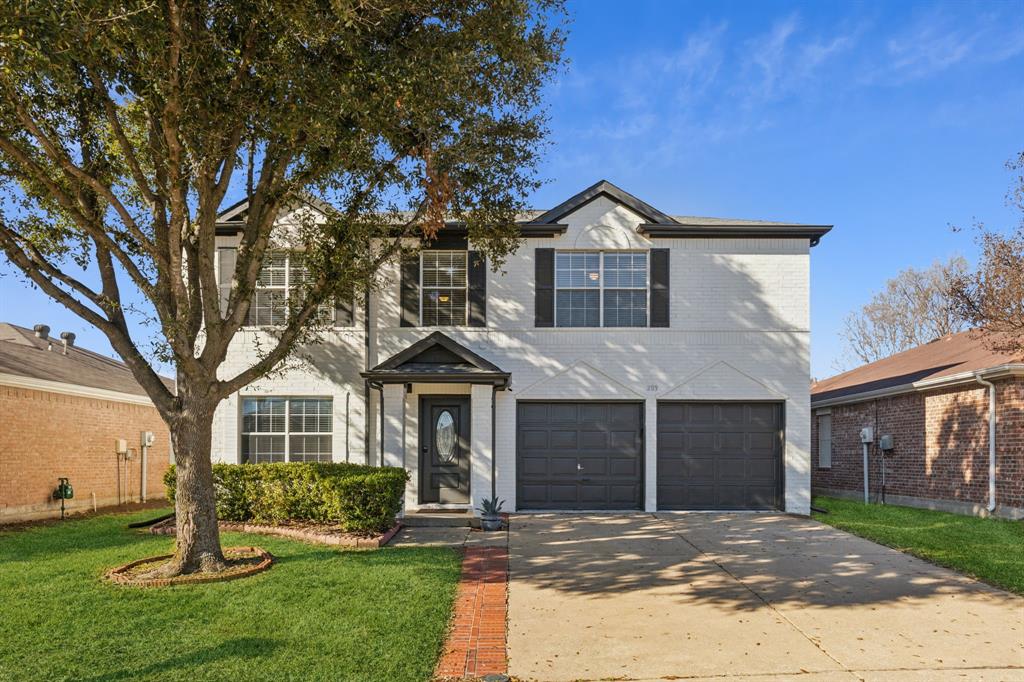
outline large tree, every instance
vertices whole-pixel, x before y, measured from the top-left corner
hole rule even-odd
[[[954,279],[951,289],[954,303],[959,314],[982,333],[985,344],[993,349],[1024,355],[1024,151],[1006,165],[1018,174],[1008,197],[1009,203],[1020,212],[1020,221],[1014,230],[1005,232],[993,231],[979,224],[977,239],[981,249],[978,267],[972,271],[963,273]]]
[[[0,0],[0,249],[26,279],[105,334],[167,422],[177,463],[177,548],[169,573],[217,570],[223,565],[215,512],[210,453],[212,416],[220,400],[278,367],[317,330],[319,309],[334,298],[372,287],[380,265],[408,247],[410,237],[430,239],[446,219],[465,223],[471,240],[496,264],[517,245],[513,218],[537,183],[536,166],[545,131],[540,92],[560,62],[563,34],[561,0],[68,0]],[[245,320],[278,215],[312,198],[323,199],[335,209],[290,233],[288,247],[303,250],[308,275],[301,295],[289,301],[287,318],[252,365],[232,374],[223,365],[230,343]],[[215,272],[215,222],[229,192],[249,199],[230,285],[221,297]],[[175,369],[176,391],[163,384],[128,320],[135,309],[155,322],[165,359]]]
[[[967,271],[967,263],[962,257],[957,256],[944,263],[938,262],[923,270],[908,268],[886,282],[885,289],[874,294],[870,302],[846,317],[841,334],[846,344],[846,353],[865,363],[877,360],[931,341],[942,336],[962,330],[965,324],[964,317],[953,303],[951,284]]]

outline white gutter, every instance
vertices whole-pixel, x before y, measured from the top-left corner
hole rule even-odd
[[[966,383],[974,383],[976,377],[980,375],[991,378],[999,378],[1007,376],[1024,376],[1024,363],[1009,363],[981,370],[964,372],[875,390],[839,396],[833,398],[818,400],[811,399],[811,407],[815,409],[823,407],[861,402],[906,393],[929,390],[936,388]]]
[[[997,423],[996,400],[996,388],[993,383],[982,378],[981,373],[975,374],[975,380],[989,389],[989,462],[988,513],[994,512],[996,507],[996,431]]]
[[[105,389],[60,382],[4,373],[0,373],[0,385],[39,391],[57,393],[81,397],[151,406],[152,402],[147,395],[132,394]]]

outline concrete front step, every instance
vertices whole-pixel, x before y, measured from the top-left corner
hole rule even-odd
[[[474,525],[474,517],[472,512],[466,511],[440,512],[442,511],[424,510],[426,511],[416,511],[407,513],[401,520],[402,525],[409,527],[469,527]]]

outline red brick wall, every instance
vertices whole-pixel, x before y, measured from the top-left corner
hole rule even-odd
[[[817,409],[812,420],[812,488],[817,491],[829,489],[862,493],[862,447],[859,440],[860,429],[868,425],[875,428],[875,444],[869,446],[870,487],[873,498],[881,492],[880,452],[876,440],[883,434],[893,434],[895,450],[887,457],[886,494],[983,505],[988,502],[988,389],[982,385],[968,384],[959,386],[832,407],[832,468],[819,468]],[[1024,378],[997,380],[997,503],[1003,507],[1024,508]]]
[[[150,500],[165,497],[161,479],[168,465],[169,433],[154,407],[4,386],[0,386],[0,523],[59,514],[60,503],[51,498],[59,477],[69,477],[76,496],[66,504],[71,511],[91,509],[93,492],[99,506],[115,505],[121,500],[139,501],[141,482],[140,431],[153,431],[157,440],[149,451],[147,466],[147,495]],[[115,441],[123,437],[134,451],[134,458],[127,462],[127,487],[125,483],[126,463],[115,456]]]

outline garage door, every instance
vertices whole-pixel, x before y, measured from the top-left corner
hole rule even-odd
[[[757,510],[780,508],[782,487],[781,455],[782,405],[777,403],[691,402],[687,403],[659,403],[657,430],[657,488],[658,508],[668,510],[717,509],[726,510]]]
[[[642,508],[642,474],[643,432],[642,405],[636,403],[566,402],[519,402],[517,408],[517,505],[518,509],[623,510]]]

